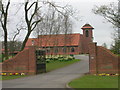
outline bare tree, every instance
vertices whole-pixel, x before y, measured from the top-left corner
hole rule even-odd
[[[95,14],[103,16],[107,21],[111,23],[116,27],[120,27],[119,25],[120,23],[120,16],[118,12],[118,5],[113,3],[109,5],[101,5],[100,7],[96,6],[93,10],[93,11]]]
[[[98,15],[101,15],[102,16],[116,28],[118,28],[115,30],[115,34],[114,32],[113,37],[114,43],[113,43],[111,48],[113,52],[117,54],[118,53],[119,55],[120,51],[120,1],[117,3],[119,4],[113,3],[109,5],[103,5],[99,7],[96,6],[93,10],[94,13]]]
[[[22,30],[24,30],[24,28],[22,26],[21,28],[17,28],[15,32],[13,32],[13,37],[11,39],[10,37],[8,43],[8,47],[10,54],[12,54],[13,57],[15,52],[16,51],[20,51],[22,44],[22,42],[17,39],[19,38],[17,38]],[[12,34],[11,33],[11,35],[12,35]]]
[[[68,34],[72,32],[72,25],[71,21],[72,22],[70,19],[72,18],[70,18],[73,14],[73,10],[72,12],[71,8],[68,9],[69,6],[61,7],[62,6],[57,6],[53,3],[51,2],[47,2],[44,4],[48,4],[48,11],[44,16],[44,17],[43,21],[42,21],[38,24],[36,29],[35,31],[35,35],[41,35],[37,38],[42,39],[42,35],[49,35],[49,39],[47,38],[46,38],[47,40],[46,45],[51,43],[51,39],[53,36],[54,34],[54,42],[52,42],[54,46],[54,48],[47,47],[49,50],[50,48],[51,53],[51,57],[53,52],[57,54],[57,50],[59,49],[58,44],[60,43],[57,37],[59,33],[60,34]],[[59,10],[60,7],[63,10]],[[68,42],[67,39],[66,42],[63,43],[65,43]],[[39,43],[42,45],[42,42]],[[70,43],[70,38],[69,41]],[[43,40],[38,40],[41,41]],[[39,11],[38,12],[39,14]]]
[[[39,13],[38,17],[39,16],[36,20],[35,17],[35,16],[40,8],[42,7],[40,6],[38,6],[38,2],[31,2],[33,3],[26,1],[28,2],[25,2],[24,12],[25,14],[25,19],[27,27],[27,35],[26,35],[22,45],[21,50],[23,50],[27,41],[29,37],[36,27],[37,27],[38,23],[40,23],[39,25],[43,27],[47,25],[47,24],[51,26],[47,27],[43,28],[45,29],[41,29],[42,34],[44,31],[44,34],[48,32],[48,28],[50,27],[49,32],[49,34],[61,33],[62,28],[61,21],[60,23],[58,22],[57,23],[54,21],[57,21],[57,19],[55,15],[54,17],[53,14],[54,16],[53,12],[51,16],[52,17],[51,19],[53,19],[52,21],[51,23],[50,20],[47,23],[43,21],[43,25],[42,22],[43,18],[44,19],[42,15],[42,14]],[[4,41],[5,53],[5,57],[7,57],[6,60],[8,57],[8,50],[7,45],[8,47],[7,42],[8,36],[7,25],[8,11],[10,3],[10,0],[9,0],[5,8],[2,3],[2,14],[0,19],[2,27],[4,31]],[[57,15],[59,12],[59,16],[60,14],[61,16],[62,21],[64,16],[65,17],[64,13],[68,10],[67,6],[64,7],[55,5],[54,3],[46,1],[47,2],[43,2],[43,5],[48,5],[54,8],[54,12],[56,16]],[[17,36],[18,35],[19,35],[20,30],[18,29],[16,29],[16,34],[14,34],[15,36],[13,37],[13,41],[15,41],[15,39]],[[32,11],[32,14],[29,13]],[[55,19],[54,19],[53,18],[55,17]],[[60,17],[59,20],[60,22]],[[55,27],[58,26],[57,28]],[[47,19],[49,19],[48,17]]]
[[[25,2],[25,8],[24,6],[25,15],[25,19],[27,26],[27,35],[26,35],[22,45],[21,50],[23,50],[28,39],[33,30],[35,29],[38,23],[42,21],[42,17],[39,18],[39,20],[35,20],[34,17],[36,14],[39,8],[38,7],[38,2],[33,2],[33,3],[29,5],[30,2],[26,1],[28,2]],[[30,16],[29,12],[31,8],[32,10],[34,6],[34,8],[33,12]]]
[[[9,50],[11,50],[11,48],[7,47],[9,46],[13,46],[12,47],[12,51],[14,46],[15,46],[14,42],[17,42],[15,41],[16,39],[16,38],[20,33],[21,29],[24,29],[22,28],[17,28],[13,34],[8,34],[10,31],[9,25],[8,24],[10,23],[8,23],[10,19],[8,21],[8,19],[10,15],[9,13],[8,15],[8,13],[10,6],[10,2],[12,1],[9,0],[4,2],[1,1],[0,4],[1,9],[0,10],[1,13],[0,14],[1,18],[0,16],[1,27],[0,28],[2,28],[2,30],[0,32],[4,34],[1,35],[1,39],[3,36],[4,40],[3,47],[5,49],[4,53],[5,52],[4,58],[7,59],[8,59],[9,53],[8,49]],[[18,22],[17,26],[19,24]],[[10,43],[11,41],[12,43]],[[16,13],[17,15],[17,12]]]
[[[0,39],[0,54],[2,54],[2,41]],[[2,0],[0,0],[0,15],[1,13],[2,9],[1,5],[2,7]],[[1,34],[3,32],[1,31],[0,31]],[[1,57],[0,59],[1,61]],[[0,26],[0,28],[1,28],[1,27]],[[1,36],[1,35],[0,34],[0,36]]]
[[[2,10],[2,0],[0,0],[0,13]]]
[[[10,4],[10,0],[7,2],[6,8],[2,3],[1,8],[2,8],[1,11],[2,13],[0,19],[1,25],[4,32],[4,41],[5,55],[5,59],[8,59],[8,39],[7,41],[8,34],[7,25],[8,15],[8,11]]]

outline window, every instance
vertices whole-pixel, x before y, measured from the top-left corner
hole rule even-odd
[[[50,50],[47,50],[47,53],[50,53]]]
[[[90,31],[86,30],[86,37],[89,37],[89,32]]]
[[[74,47],[72,47],[71,50],[71,52],[75,52]]]
[[[58,53],[58,49],[56,49],[55,48],[54,53]]]
[[[65,46],[63,49],[64,54],[65,53],[66,53],[67,50]]]
[[[34,40],[32,40],[32,47],[34,44]]]

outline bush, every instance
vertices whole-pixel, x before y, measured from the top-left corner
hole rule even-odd
[[[69,55],[72,57],[74,57],[74,55],[72,54]]]
[[[59,61],[63,61],[64,58],[62,57],[58,57],[57,60]]]
[[[58,57],[58,59],[63,59],[65,57]]]
[[[48,59],[47,58],[46,63],[50,63],[50,60]]]
[[[73,58],[68,58],[68,62],[69,61],[73,60]]]
[[[49,60],[53,60],[53,58],[49,58]]]
[[[74,57],[70,56],[69,57],[65,56],[63,57],[59,57],[55,58],[57,57],[51,58],[47,58],[46,61],[48,63],[52,61],[58,61],[63,62],[63,61],[67,62],[65,61],[70,61],[74,59]]]

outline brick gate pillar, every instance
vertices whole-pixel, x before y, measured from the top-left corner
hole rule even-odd
[[[91,74],[95,74],[98,73],[98,69],[97,66],[98,68],[97,63],[97,43],[96,42],[94,43],[90,43],[89,46],[89,71]]]
[[[30,75],[35,75],[36,73],[36,60],[35,47],[31,46],[30,48],[29,46],[29,56],[28,67],[28,71]]]

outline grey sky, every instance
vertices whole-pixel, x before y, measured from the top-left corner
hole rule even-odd
[[[81,27],[85,24],[88,23],[90,24],[95,28],[93,32],[94,32],[94,41],[98,43],[98,45],[103,45],[101,44],[106,43],[108,46],[109,48],[112,42],[112,37],[111,33],[115,32],[114,31],[114,29],[111,23],[106,22],[106,20],[102,17],[98,15],[96,15],[92,12],[92,8],[93,9],[95,5],[98,6],[103,5],[107,5],[111,3],[116,3],[117,5],[118,1],[119,0],[52,0],[50,1],[54,1],[58,3],[58,4],[62,3],[63,4],[67,3],[73,6],[75,10],[76,8],[79,12],[79,17],[80,17],[82,21],[74,21],[73,28],[73,33],[79,33],[83,34],[82,33]]]
[[[109,48],[110,46],[110,45],[112,42],[112,37],[111,32],[112,34],[114,30],[112,25],[110,23],[106,22],[104,18],[98,15],[95,15],[92,11],[92,10],[96,4],[97,6],[104,5],[108,5],[110,3],[116,3],[119,1],[117,0],[68,0],[64,1],[66,0],[61,0],[61,2],[67,2],[72,5],[75,9],[79,10],[80,17],[81,15],[82,17],[82,21],[78,21],[80,22],[76,21],[73,23],[75,23],[73,27],[73,32],[76,33],[82,33],[81,27],[86,23],[88,23],[92,25],[95,29],[94,30],[94,41],[99,43],[98,44],[98,45],[102,45],[105,42],[108,46]]]
[[[79,33],[83,34],[82,33],[81,27],[85,24],[88,23],[92,25],[95,29],[94,30],[94,41],[99,43],[98,44],[98,45],[102,45],[104,42],[110,47],[111,42],[112,44],[112,37],[111,33],[115,30],[111,27],[113,26],[109,23],[105,22],[104,18],[100,16],[96,15],[92,13],[92,10],[96,4],[98,6],[105,4],[106,5],[110,3],[116,2],[117,4],[118,0],[52,0],[50,1],[54,1],[58,4],[67,4],[65,3],[72,5],[75,10],[76,8],[79,12],[78,15],[79,13],[79,18],[83,21],[78,21],[74,20],[73,29],[73,33]],[[20,17],[24,17],[24,14],[21,13],[23,13],[22,9],[24,8],[21,8],[21,11],[18,13],[17,14],[18,17],[14,17],[14,12],[16,12],[17,11],[17,6],[11,6],[11,11],[8,11],[12,14],[9,16],[13,18],[9,18],[13,21],[9,23],[11,24],[9,25],[11,29],[9,30],[13,31],[15,29],[14,24],[15,21],[19,21]],[[23,37],[26,33],[21,32],[21,35],[18,37],[22,38],[23,38]],[[13,0],[11,1],[18,2],[22,2],[25,0]],[[16,8],[12,8],[15,7],[16,7]],[[13,33],[12,31],[11,33]],[[32,38],[32,35],[31,36]]]

